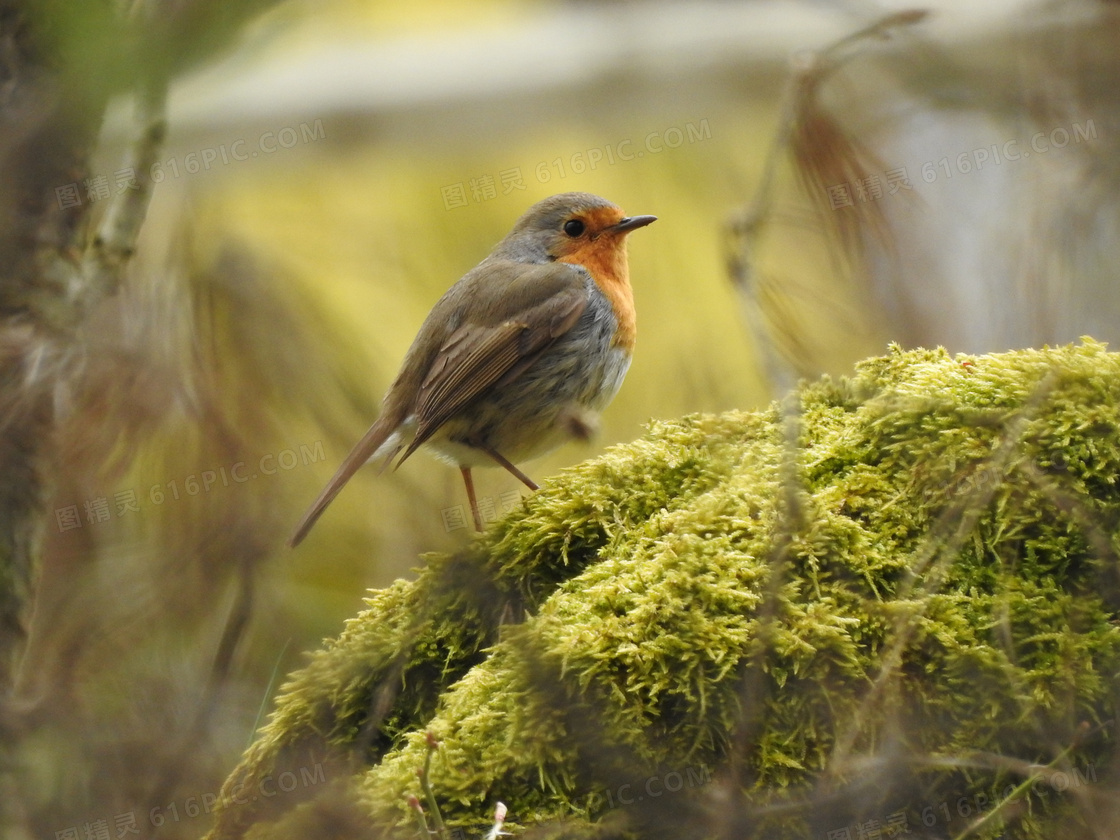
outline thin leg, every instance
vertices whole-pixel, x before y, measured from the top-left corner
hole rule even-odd
[[[476,498],[470,467],[462,466],[460,468],[465,485],[471,509],[473,521],[477,531],[483,531],[483,525]]]
[[[538,490],[539,486],[534,482],[524,473],[499,453],[495,450],[483,444],[475,444],[475,446],[483,451],[499,464],[525,484],[531,490]]]

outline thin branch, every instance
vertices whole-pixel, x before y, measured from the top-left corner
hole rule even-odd
[[[100,301],[114,294],[119,289],[126,265],[133,255],[152,195],[153,187],[151,172],[160,155],[167,132],[166,103],[168,82],[160,77],[145,83],[137,94],[137,120],[141,128],[131,148],[127,167],[134,175],[128,186],[114,197],[85,253],[83,261],[84,287],[78,309],[84,312]]]
[[[861,54],[851,48],[868,40],[888,38],[899,27],[914,25],[926,17],[926,10],[916,9],[893,13],[814,52],[797,56],[783,96],[778,125],[762,170],[760,184],[746,207],[732,217],[727,225],[727,262],[730,279],[742,297],[749,330],[757,339],[765,375],[779,393],[789,390],[796,380],[796,368],[775,349],[783,345],[774,334],[776,327],[766,313],[764,284],[757,272],[755,256],[762,233],[775,216],[778,173],[788,154],[795,158],[802,183],[811,199],[817,199],[822,190],[813,188],[821,181],[828,183],[833,176],[862,177],[867,151],[860,149],[816,103],[820,88],[843,64]],[[884,221],[875,205],[860,205],[854,215],[827,214],[820,219],[824,228],[836,227],[843,249],[851,253],[859,245],[859,226],[865,224],[883,241],[890,239]],[[799,336],[786,336],[795,342]],[[816,157],[807,151],[817,150]]]

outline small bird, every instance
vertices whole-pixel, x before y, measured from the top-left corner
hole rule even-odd
[[[590,437],[600,413],[616,394],[629,367],[635,339],[635,311],[628,269],[626,235],[657,220],[653,215],[626,216],[618,206],[593,194],[572,192],[552,196],[532,206],[489,254],[445,293],[426,317],[385,397],[380,416],[357,443],[296,527],[288,545],[297,546],[345,484],[367,460],[388,466],[399,453],[398,466],[422,445],[461,470],[476,530],[483,530],[470,469],[477,466],[501,465],[533,491],[538,486],[513,464],[543,454],[569,439]]]

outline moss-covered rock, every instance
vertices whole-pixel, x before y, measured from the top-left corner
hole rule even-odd
[[[1120,667],[1116,525],[1120,504],[1120,358],[1089,340],[1080,346],[973,357],[897,349],[862,364],[851,379],[808,383],[781,407],[653,424],[645,437],[562,473],[456,556],[431,556],[416,580],[373,593],[367,609],[283,687],[277,710],[227,784],[212,839],[420,834],[409,796],[429,802],[417,771],[430,759],[430,791],[452,836],[481,837],[498,799],[510,806],[508,828],[542,837],[821,837],[956,836],[972,823],[976,837],[1083,837],[1092,792],[1107,788]]]

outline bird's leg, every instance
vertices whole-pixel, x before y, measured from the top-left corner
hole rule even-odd
[[[480,532],[484,530],[481,517],[478,506],[470,467],[464,466],[460,466],[461,473],[463,478],[470,505],[473,520],[476,530]]]
[[[476,443],[473,445],[480,449],[488,455],[500,465],[526,485],[529,489],[534,491],[539,489],[538,485],[524,473],[494,449],[482,443]]]

